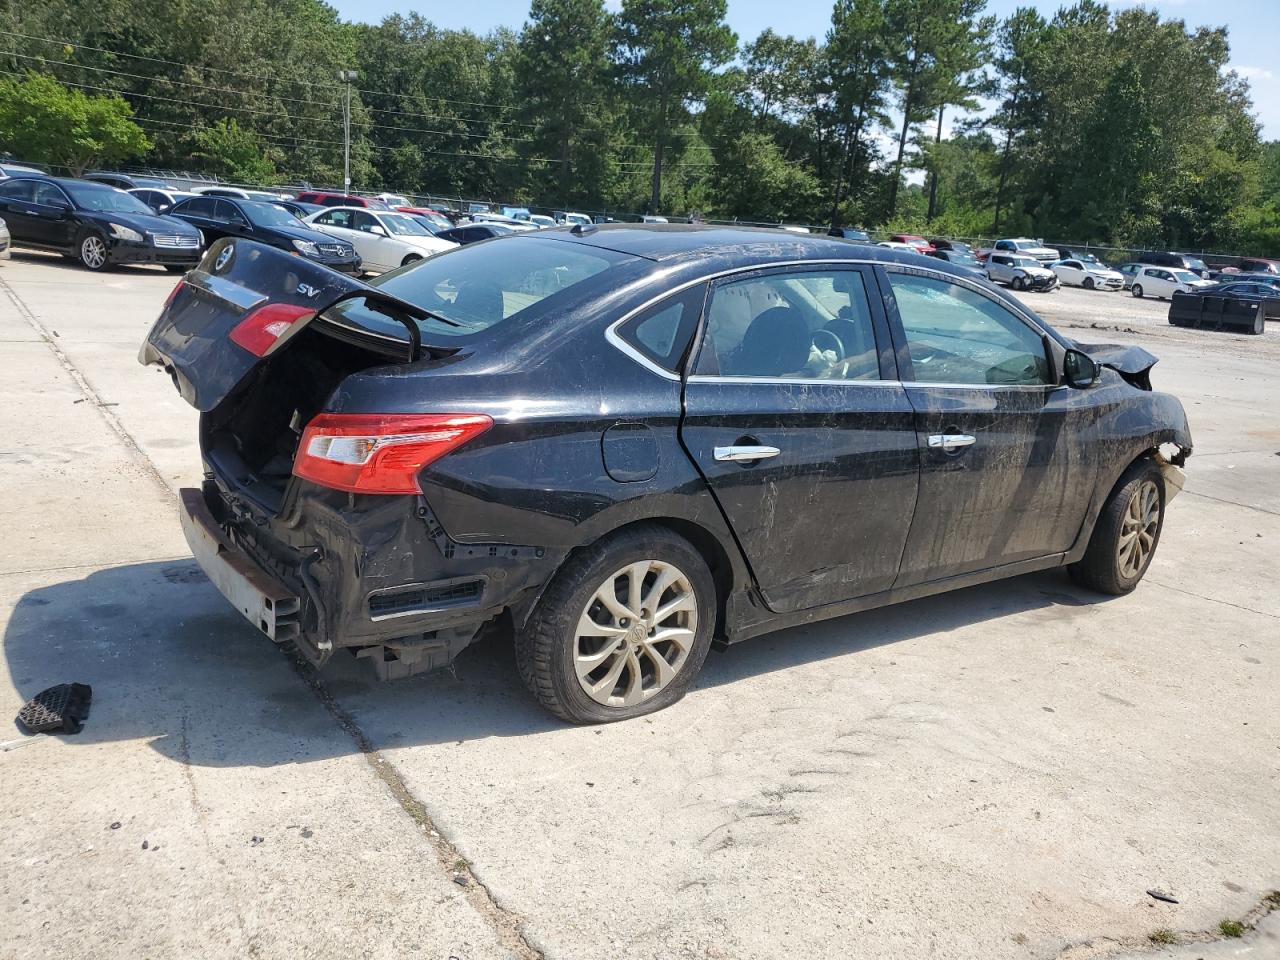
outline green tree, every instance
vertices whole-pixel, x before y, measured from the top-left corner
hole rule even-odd
[[[587,204],[604,175],[609,153],[609,123],[613,109],[606,102],[609,86],[608,53],[612,24],[601,0],[533,0],[528,20],[520,36],[515,70],[517,87],[525,113],[535,122],[526,155],[542,155],[555,160],[551,179],[558,204],[566,207]]]
[[[650,209],[655,211],[661,208],[663,165],[672,146],[672,129],[689,119],[689,107],[710,88],[713,69],[727,63],[736,52],[736,36],[725,23],[726,0],[624,0],[613,47],[621,79],[629,88],[638,129],[653,146]]]
[[[249,130],[242,128],[235,119],[221,119],[211,126],[194,131],[193,138],[195,145],[192,156],[202,162],[202,170],[245,184],[265,185],[274,182],[277,169],[258,136]]]
[[[833,119],[839,138],[839,157],[831,200],[831,220],[839,224],[847,184],[851,187],[856,180],[866,185],[869,179],[865,175],[873,158],[872,133],[887,122],[885,110],[892,77],[890,59],[889,24],[884,0],[836,0],[826,46]]]
[[[66,87],[48,75],[28,71],[24,78],[0,81],[0,146],[24,159],[68,168],[77,177],[94,164],[112,164],[144,154],[152,145],[141,128],[132,121],[133,111],[127,102],[118,96],[96,96]]]
[[[999,104],[989,123],[1003,134],[998,173],[998,184],[994,200],[993,232],[999,232],[1006,188],[1015,148],[1033,129],[1038,119],[1040,95],[1034,84],[1037,58],[1048,31],[1048,24],[1034,8],[1020,7],[1000,25],[994,61],[995,77],[987,92],[998,98]]]

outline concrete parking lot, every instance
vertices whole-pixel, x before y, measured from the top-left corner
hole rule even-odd
[[[521,686],[508,651],[491,642],[465,651],[453,672],[380,685],[355,662],[336,661],[318,678],[298,668],[228,607],[191,561],[176,520],[174,491],[200,478],[195,417],[163,374],[136,364],[137,348],[175,278],[148,267],[95,275],[54,256],[18,254],[0,267],[0,631],[0,717],[54,682],[92,683],[94,712],[80,736],[22,741],[16,725],[0,732],[0,957],[359,957],[763,960],[767,958],[1027,958],[1280,956],[1269,894],[1280,887],[1280,599],[1274,583],[1280,528],[1280,329],[1257,337],[1169,328],[1165,304],[1079,289],[1025,297],[1040,313],[1083,342],[1137,342],[1161,357],[1153,379],[1186,404],[1196,442],[1185,494],[1171,505],[1160,549],[1143,585],[1127,598],[1085,594],[1060,571],[1038,574],[767,636],[712,655],[696,688],[677,706],[639,721],[598,728],[570,728],[541,713]],[[1261,925],[1244,939],[1210,944],[1230,918]]]

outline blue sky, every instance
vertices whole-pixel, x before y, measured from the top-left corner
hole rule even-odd
[[[1193,26],[1227,26],[1231,42],[1233,66],[1252,83],[1255,108],[1267,139],[1280,139],[1280,64],[1274,64],[1280,0],[1147,0],[1142,5],[1158,9],[1166,17],[1183,19]],[[440,26],[455,29],[468,28],[481,34],[501,25],[519,29],[526,17],[529,4],[511,0],[468,0],[464,3],[416,3],[411,0],[330,0],[345,19],[375,22],[390,13],[415,11]],[[781,5],[775,0],[728,0],[728,21],[741,38],[753,38],[768,26],[781,33],[822,37],[829,26],[832,3],[827,0],[801,0]],[[1062,4],[1059,0],[988,0],[989,11],[1002,17],[1021,5],[1036,6],[1048,17]],[[1111,0],[1114,8],[1137,5],[1131,0]],[[620,7],[620,0],[606,0],[611,7]]]

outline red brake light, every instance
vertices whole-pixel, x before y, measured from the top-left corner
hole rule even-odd
[[[294,330],[300,328],[299,321],[312,318],[314,311],[306,307],[282,303],[270,303],[252,311],[231,330],[230,340],[258,357],[265,356],[277,347]]]
[[[492,417],[480,414],[399,415],[395,414],[329,414],[318,414],[304,430],[293,467],[293,475],[332,488],[352,492],[376,494],[416,494],[420,492],[416,477],[424,467],[480,435],[492,425]]]
[[[167,309],[172,304],[174,300],[185,285],[185,279],[180,279],[168,295],[164,303],[164,309]]]

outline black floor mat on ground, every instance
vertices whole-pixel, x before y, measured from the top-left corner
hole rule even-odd
[[[32,733],[44,733],[61,732],[71,734],[80,732],[84,720],[88,717],[92,695],[91,687],[87,684],[65,683],[46,689],[23,706],[17,717],[19,723]]]

